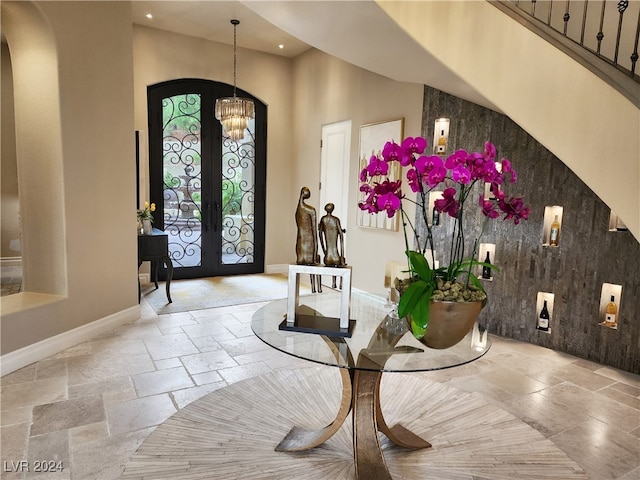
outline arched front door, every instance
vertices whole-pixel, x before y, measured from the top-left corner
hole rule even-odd
[[[221,126],[214,116],[216,98],[233,96],[233,86],[201,79],[182,79],[148,86],[150,179],[150,202],[156,203],[154,226],[168,232],[170,254],[174,267],[174,278],[191,278],[244,273],[264,272],[265,195],[266,179],[266,106],[256,98],[238,89],[237,95],[254,99],[256,117],[247,130],[243,140],[235,142],[225,135]]]

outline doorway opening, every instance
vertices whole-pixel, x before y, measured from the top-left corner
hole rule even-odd
[[[226,136],[220,124],[214,117],[215,99],[232,95],[232,85],[205,80],[187,79],[166,82],[148,87],[150,202],[156,203],[155,227],[164,230],[169,236],[169,252],[174,268],[174,278],[194,278],[233,274],[262,273],[264,268],[266,169],[266,105],[243,91],[238,94],[254,99],[256,116],[245,132],[245,138],[237,142]]]

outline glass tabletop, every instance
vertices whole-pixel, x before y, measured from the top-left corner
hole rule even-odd
[[[251,325],[253,332],[263,341],[272,347],[290,355],[313,362],[344,368],[393,372],[406,372],[436,370],[458,366],[478,359],[488,351],[491,342],[486,331],[476,323],[471,331],[459,344],[447,349],[430,349],[414,338],[404,320],[391,313],[391,309],[381,297],[363,292],[352,291],[349,318],[356,321],[351,337],[343,337],[314,333],[303,333],[279,329],[281,324],[286,319],[287,299],[274,301],[262,307],[253,314]],[[339,317],[340,292],[328,291],[323,293],[300,296],[300,308],[306,312],[312,312],[319,317]]]

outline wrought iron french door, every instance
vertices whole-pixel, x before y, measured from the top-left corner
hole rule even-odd
[[[259,273],[264,271],[265,194],[266,178],[266,106],[256,98],[239,89],[238,94],[254,99],[256,117],[247,130],[243,140],[235,142],[225,135],[220,124],[214,117],[215,99],[233,95],[233,86],[206,80],[188,79],[170,81],[148,87],[150,202],[156,203],[154,227],[164,230],[169,236],[169,252],[174,268],[174,278],[190,278],[247,273]]]

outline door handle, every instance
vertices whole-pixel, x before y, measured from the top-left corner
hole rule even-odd
[[[213,215],[213,231],[216,232],[217,232],[218,219],[218,203],[216,202],[214,202]]]
[[[207,202],[207,203],[204,204],[204,210],[203,208],[204,214],[203,223],[204,229],[205,231],[209,231],[211,227],[211,204]]]

